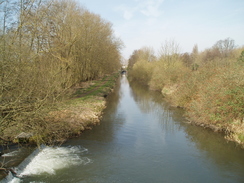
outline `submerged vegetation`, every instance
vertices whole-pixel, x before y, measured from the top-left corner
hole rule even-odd
[[[220,131],[225,133],[227,139],[232,140],[240,144],[244,147],[244,47],[235,47],[234,40],[227,38],[228,39],[218,41],[212,47],[201,52],[198,51],[197,45],[195,45],[191,53],[180,54],[179,45],[173,40],[167,41],[163,44],[158,56],[156,57],[152,49],[145,47],[139,50],[134,51],[129,60],[128,66],[130,79],[139,81],[147,85],[152,89],[161,91],[165,98],[171,102],[175,106],[184,108],[186,112],[186,116],[192,123],[211,128],[215,131]]]
[[[61,101],[70,97],[71,93],[71,88],[75,88],[81,83],[98,79],[118,71],[121,59],[120,50],[123,45],[121,41],[114,36],[111,23],[103,19],[98,15],[90,12],[86,9],[79,6],[75,1],[55,0],[9,0],[0,2],[1,17],[0,36],[0,141],[12,141],[13,137],[23,132],[34,133],[37,141],[45,139],[43,129],[51,131],[55,128],[55,124],[50,130],[50,125],[47,121],[47,114],[57,108]],[[65,123],[63,130],[66,130]]]

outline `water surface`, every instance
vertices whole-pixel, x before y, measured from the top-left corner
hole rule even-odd
[[[126,77],[124,75],[119,81],[117,88],[108,98],[107,107],[100,125],[91,130],[84,133],[78,138],[72,139],[56,150],[51,148],[47,149],[39,158],[29,164],[28,171],[25,168],[25,177],[18,182],[69,182],[92,183],[96,182],[103,183],[116,182],[120,183],[129,182],[135,182],[146,183],[150,182],[179,183],[189,183],[193,182],[202,183],[210,182],[219,183],[239,183],[244,182],[244,151],[233,144],[225,141],[222,135],[187,123],[183,116],[183,110],[172,108],[165,102],[160,94],[155,92],[151,92],[144,87],[133,83],[129,84]]]

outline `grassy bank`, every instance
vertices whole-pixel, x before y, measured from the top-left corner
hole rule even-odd
[[[129,69],[129,75],[131,80],[136,80],[142,82],[147,85],[152,89],[161,91],[164,97],[174,106],[184,108],[186,112],[186,117],[194,124],[213,129],[215,131],[224,132],[226,139],[233,141],[244,147],[244,58],[244,53],[243,48],[236,48],[227,53],[227,51],[222,53],[213,46],[213,48],[200,52],[193,52],[190,54],[174,54],[166,55],[162,54],[153,61],[148,61],[147,59],[149,54],[148,50],[143,49],[137,52],[137,60],[131,66]]]
[[[90,81],[81,83],[70,89],[70,97],[66,99],[61,102],[56,103],[54,107],[43,110],[45,113],[41,124],[40,122],[31,124],[31,128],[27,129],[25,124],[23,127],[20,123],[18,126],[11,126],[4,131],[2,138],[2,143],[13,143],[11,142],[20,143],[26,141],[29,143],[39,144],[44,143],[52,144],[50,143],[61,143],[68,139],[68,138],[80,135],[85,129],[91,129],[95,125],[99,123],[102,112],[106,105],[105,97],[111,92],[119,75],[118,73],[112,75],[108,75],[98,80]],[[23,131],[26,135],[30,134],[31,137],[26,139],[16,138]]]
[[[96,80],[107,75],[118,71],[121,66],[121,51],[123,44],[121,40],[115,36],[111,23],[103,18],[99,15],[91,12],[74,0],[65,1],[53,0],[38,1],[34,0],[28,1],[20,1],[10,0],[0,2],[0,9],[4,10],[1,15],[5,18],[1,25],[3,26],[0,32],[0,143],[12,141],[15,135],[23,139],[32,136],[34,142],[39,141],[46,141],[46,134],[51,136],[56,136],[56,132],[50,133],[56,129],[51,129],[47,117],[50,111],[59,110],[60,104],[62,107],[64,99],[70,96],[70,89],[84,81]],[[67,132],[65,124],[63,128]]]

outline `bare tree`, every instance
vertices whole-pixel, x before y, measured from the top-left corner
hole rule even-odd
[[[195,44],[192,51],[191,56],[195,63],[195,61],[196,61],[199,54],[198,47],[198,46],[199,45]]]
[[[164,61],[168,63],[169,64],[174,64],[175,61],[177,61],[180,55],[180,47],[178,43],[172,39],[171,40],[167,40],[163,43],[159,52],[159,59]]]
[[[1,90],[0,97],[0,136],[4,137],[5,132],[12,130],[11,136],[20,131],[45,130],[45,113],[58,101],[65,97],[66,90],[79,82],[90,79],[95,79],[106,74],[116,71],[120,68],[120,62],[121,58],[120,51],[122,42],[114,36],[111,23],[81,7],[73,0],[68,1],[62,0],[8,0],[6,1],[0,1],[0,7],[4,16],[2,19],[2,28],[0,36],[0,65],[1,79],[0,86]],[[12,5],[15,6],[12,10]]]
[[[234,40],[230,38],[226,38],[225,40],[221,40],[217,41],[213,47],[214,49],[218,49],[220,53],[223,56],[221,57],[226,57],[230,56],[230,55],[235,47],[235,42]]]

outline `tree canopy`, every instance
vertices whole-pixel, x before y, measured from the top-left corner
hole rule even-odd
[[[25,123],[25,127],[32,128],[31,123],[42,119],[40,111],[61,98],[69,88],[80,82],[95,79],[119,70],[121,66],[120,62],[121,58],[120,50],[123,46],[122,41],[115,36],[112,28],[112,24],[99,16],[80,6],[76,2],[72,0],[67,1],[63,0],[6,0],[0,2],[1,25],[0,26],[0,129],[0,133],[9,126],[14,125],[19,125],[23,121],[30,121]]]

